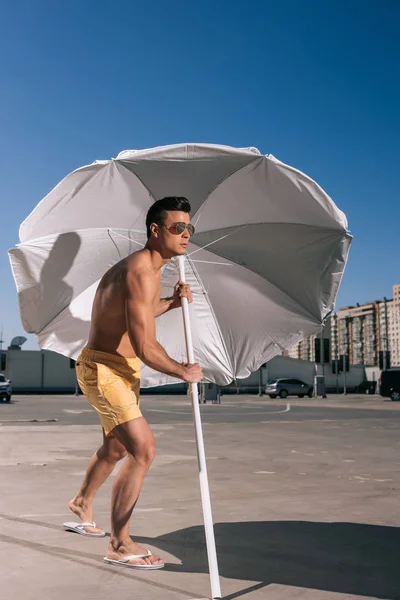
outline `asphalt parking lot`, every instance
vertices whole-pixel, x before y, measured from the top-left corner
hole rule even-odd
[[[227,599],[272,600],[337,600],[361,598],[400,599],[400,574],[398,553],[400,546],[400,404],[387,402],[377,396],[337,396],[308,400],[290,399],[273,401],[264,396],[223,396],[221,405],[206,404],[201,406],[223,597]],[[155,432],[158,454],[147,478],[132,523],[132,537],[156,550],[167,563],[165,570],[147,573],[109,567],[101,562],[108,541],[64,533],[60,524],[70,518],[66,504],[78,489],[87,461],[102,439],[96,415],[82,396],[15,396],[10,404],[0,403],[0,473],[2,492],[0,499],[0,574],[6,599],[105,599],[114,595],[155,600],[208,598],[210,593],[204,540],[191,407],[185,396],[143,396],[141,409]],[[112,476],[95,499],[95,520],[109,532],[109,506]]]

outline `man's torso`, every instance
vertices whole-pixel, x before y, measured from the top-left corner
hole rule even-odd
[[[127,276],[134,276],[145,269],[147,276],[157,278],[157,292],[153,299],[155,309],[160,299],[160,272],[156,274],[150,269],[149,256],[143,251],[139,251],[118,262],[104,275],[98,287],[93,304],[91,322],[91,328],[87,347],[93,350],[97,350],[111,354],[116,354],[128,358],[136,357],[136,352],[132,345],[127,331],[126,318]]]

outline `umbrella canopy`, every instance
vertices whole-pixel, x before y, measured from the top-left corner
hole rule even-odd
[[[241,149],[207,144],[180,144],[139,151],[123,151],[116,159],[95,162],[68,175],[41,201],[20,227],[20,244],[8,252],[18,291],[22,323],[27,332],[37,334],[40,347],[76,358],[88,339],[92,303],[99,280],[110,267],[146,243],[145,216],[152,202],[166,196],[187,196],[192,206],[192,220],[197,230],[189,244],[186,263],[187,282],[191,284],[195,299],[190,307],[196,361],[202,365],[205,379],[222,385],[247,376],[265,362],[303,338],[316,332],[333,309],[351,243],[345,215],[314,181],[299,171],[253,148]],[[157,338],[171,357],[178,361],[187,361],[181,311],[169,311],[157,319]],[[178,262],[173,259],[164,269],[161,280],[161,297],[170,296],[178,277]],[[177,382],[144,366],[142,386],[151,386]]]

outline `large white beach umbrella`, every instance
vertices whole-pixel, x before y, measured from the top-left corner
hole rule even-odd
[[[38,334],[39,346],[76,358],[88,337],[92,302],[99,281],[108,268],[146,243],[145,219],[148,209],[155,200],[168,195],[187,196],[192,206],[192,222],[197,226],[185,259],[169,262],[162,275],[162,295],[170,296],[178,276],[191,284],[195,299],[191,307],[183,298],[184,329],[179,311],[171,311],[157,319],[157,337],[170,355],[178,361],[200,362],[207,380],[225,384],[236,378],[243,378],[282,350],[318,330],[326,317],[332,310],[345,265],[351,240],[345,216],[319,186],[307,176],[269,156],[263,156],[255,148],[243,149],[201,144],[184,144],[139,151],[124,151],[114,160],[97,162],[71,173],[43,199],[20,228],[20,244],[9,253],[18,291],[22,321],[26,331]],[[212,597],[221,597],[204,448],[196,385],[192,385],[192,398]],[[144,367],[142,385],[147,386],[169,383],[175,380]]]
[[[20,244],[9,253],[18,292],[22,323],[26,331],[37,335],[39,346],[75,358],[87,341],[92,302],[100,278],[114,263],[146,244],[145,216],[153,201],[168,195],[187,196],[192,206],[192,221],[197,229],[187,250],[186,277],[194,292],[194,303],[190,306],[195,360],[202,365],[206,380],[222,384],[247,376],[261,365],[302,338],[318,331],[325,318],[332,310],[345,265],[350,244],[346,218],[324,191],[309,177],[269,155],[263,156],[254,148],[240,149],[224,146],[200,144],[180,144],[144,150],[121,152],[116,159],[95,162],[68,175],[40,202],[20,227]],[[180,311],[171,311],[157,319],[157,338],[170,355],[179,362],[187,359]],[[177,261],[172,260],[162,274],[162,296],[170,296],[179,275]],[[171,383],[177,380],[144,367],[142,383],[143,387]]]

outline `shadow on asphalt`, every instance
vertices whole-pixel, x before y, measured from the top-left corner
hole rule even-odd
[[[400,570],[398,552],[400,545],[400,528],[365,524],[343,523],[327,523],[300,521],[287,521],[265,522],[253,522],[215,523],[215,531],[220,575],[225,578],[257,582],[253,585],[224,597],[223,600],[233,600],[271,584],[287,585],[339,593],[373,597],[388,600],[400,600]],[[203,526],[194,526],[154,538],[132,537],[137,542],[150,544],[179,558],[183,564],[166,564],[165,570],[171,572],[208,573],[208,566]],[[93,554],[0,534],[0,541],[31,549],[104,571],[104,565],[100,564],[101,556]],[[60,531],[61,526],[36,520],[0,514],[1,517],[10,521],[34,525]],[[121,577],[131,576],[152,586],[185,594],[190,592],[144,579],[134,572],[124,573],[118,572]],[[88,559],[95,560],[96,564],[87,563]]]
[[[220,575],[226,578],[260,582],[255,586],[225,597],[224,600],[232,600],[261,587],[274,583],[333,592],[396,600],[400,600],[400,566],[399,562],[400,528],[349,523],[326,523],[295,521],[216,523],[215,530]],[[181,559],[183,565],[166,565],[165,570],[202,573],[208,572],[203,526],[194,526],[152,539],[136,538],[136,541],[150,541],[153,545],[174,555]]]

